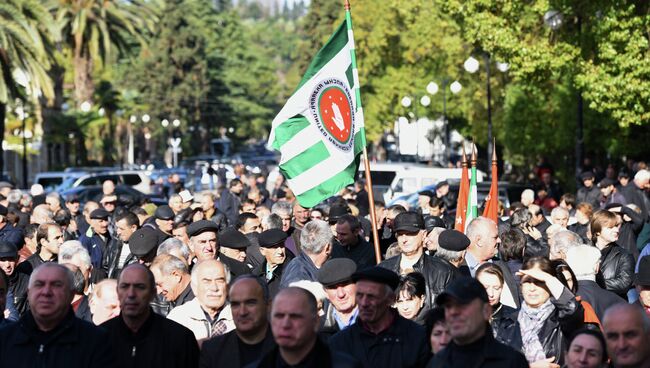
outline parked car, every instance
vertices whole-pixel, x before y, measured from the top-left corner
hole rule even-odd
[[[150,184],[151,180],[144,172],[138,171],[111,171],[105,172],[87,174],[81,174],[73,180],[66,180],[62,185],[57,188],[57,191],[61,191],[81,186],[86,187],[98,185],[101,186],[104,181],[111,180],[117,185],[126,185],[134,188],[143,193],[147,194],[151,192]]]
[[[46,192],[48,192],[56,190],[58,186],[62,184],[65,179],[71,177],[71,175],[69,172],[59,171],[53,171],[49,172],[42,172],[35,175],[34,184],[39,184],[43,187]]]
[[[157,205],[162,205],[167,203],[163,198],[150,196],[143,193],[129,186],[123,185],[117,185],[115,191],[118,198],[118,205],[126,205],[139,204],[147,200]],[[101,185],[97,185],[88,187],[82,186],[75,187],[60,193],[65,198],[67,195],[74,194],[78,195],[79,200],[82,205],[89,201],[99,201],[103,194]]]

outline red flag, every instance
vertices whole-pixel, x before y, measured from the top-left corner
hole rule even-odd
[[[489,193],[486,199],[486,204],[484,209],[483,216],[489,218],[498,223],[498,205],[499,201],[498,192],[498,177],[497,166],[496,147],[494,143],[493,148],[492,160],[491,173],[491,185]]]
[[[469,183],[468,166],[464,148],[463,144],[462,151],[462,171],[459,191],[456,210],[455,224],[454,229],[464,233],[467,208],[467,203],[469,188]]]

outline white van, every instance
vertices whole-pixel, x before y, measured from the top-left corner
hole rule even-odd
[[[403,195],[410,194],[417,192],[420,188],[437,183],[444,180],[460,180],[462,173],[462,168],[439,168],[424,166],[404,166],[402,170],[397,171],[389,189],[385,192],[383,197],[386,204],[393,199]],[[485,175],[482,171],[477,170],[477,182],[482,182]]]

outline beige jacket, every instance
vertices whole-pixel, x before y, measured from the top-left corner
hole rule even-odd
[[[198,298],[194,298],[194,299],[171,310],[171,311],[167,317],[172,320],[190,329],[194,334],[197,340],[202,340],[210,337],[212,332],[212,327],[199,303]],[[235,327],[229,303],[227,304],[216,317],[217,321],[221,320],[226,324],[227,329],[224,333],[234,330]]]

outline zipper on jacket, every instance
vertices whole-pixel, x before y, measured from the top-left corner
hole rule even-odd
[[[44,350],[44,346],[42,343],[39,347],[39,351],[38,349],[39,354],[42,354]]]
[[[132,357],[135,357],[136,355],[136,346],[134,345],[132,349]]]

